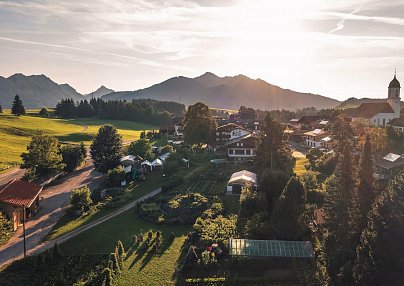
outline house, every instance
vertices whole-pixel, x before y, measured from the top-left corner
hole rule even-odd
[[[244,170],[237,172],[232,174],[232,175],[227,185],[226,195],[237,195],[241,194],[241,191],[243,187],[249,186],[256,187],[257,185],[257,175],[254,173],[250,172],[246,170]]]
[[[329,116],[303,116],[298,120],[297,125],[295,122],[294,125],[301,129],[308,130],[323,128],[328,122],[329,118]]]
[[[223,145],[228,141],[245,135],[251,133],[251,131],[240,126],[234,123],[230,123],[217,127],[215,137],[215,141],[216,145]]]
[[[174,135],[175,131],[175,126],[174,124],[170,124],[168,125],[161,125],[159,129],[159,133],[162,134]]]
[[[322,129],[314,129],[316,130],[305,132],[304,135],[304,139],[307,146],[314,148],[325,148],[325,147],[330,140],[330,138],[325,140],[322,139],[324,139],[330,135],[330,134]]]
[[[226,151],[227,155],[230,160],[237,160],[237,161],[253,159],[256,155],[257,145],[258,139],[255,134],[251,133],[228,141],[225,144]]]
[[[13,229],[15,230],[22,225],[24,215],[26,220],[28,219],[37,212],[39,205],[39,195],[42,191],[42,187],[36,184],[20,180],[15,179],[0,187],[0,203],[4,205],[5,210],[8,216],[12,219],[13,223]]]
[[[183,137],[183,127],[180,125],[174,125],[174,135],[177,137]]]
[[[303,130],[293,130],[293,131],[289,133],[289,141],[293,142],[298,143],[304,142],[305,136],[304,138],[304,134],[307,132]]]
[[[401,118],[396,118],[390,121],[387,125],[392,127],[395,130],[399,132],[404,133],[404,117],[399,117]]]
[[[372,125],[376,127],[384,127],[392,120],[396,118],[400,118],[401,103],[400,102],[400,90],[401,88],[400,83],[397,79],[395,74],[393,79],[390,83],[388,87],[388,97],[385,102],[369,103],[362,103],[358,108],[355,114],[352,119],[353,122],[359,122],[363,123],[367,125]]]
[[[391,153],[390,153],[383,157],[379,155],[375,157],[376,173],[376,177],[381,180],[387,180],[393,177],[402,170],[404,169],[404,156],[401,156],[397,154]]]

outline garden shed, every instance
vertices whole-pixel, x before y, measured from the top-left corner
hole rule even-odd
[[[236,194],[237,195],[241,194],[241,192],[242,188],[248,185],[255,187],[257,186],[257,176],[255,173],[245,170],[244,170],[237,172],[232,174],[232,175],[227,185],[226,195]]]

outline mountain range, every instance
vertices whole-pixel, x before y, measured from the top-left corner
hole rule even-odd
[[[181,76],[172,78],[144,89],[129,91],[114,92],[103,96],[102,99],[107,100],[130,100],[138,98],[150,98],[160,100],[176,101],[188,105],[198,102],[203,102],[211,107],[230,109],[239,109],[241,105],[263,110],[284,109],[288,109],[292,110],[300,108],[313,106],[319,109],[324,108],[332,108],[339,104],[337,100],[314,94],[297,92],[270,84],[260,79],[252,79],[243,75],[231,77],[219,77],[212,73],[208,72],[198,77],[190,78]]]
[[[172,78],[146,88],[133,91],[120,91],[116,92],[103,86],[91,93],[83,95],[67,84],[58,84],[44,75],[36,75],[26,76],[22,74],[15,74],[7,78],[0,77],[0,102],[4,108],[9,108],[15,95],[19,94],[26,108],[53,107],[63,98],[70,98],[77,100],[93,97],[100,97],[105,100],[130,100],[140,98],[149,98],[159,100],[174,101],[189,105],[199,102],[203,102],[212,107],[230,109],[237,109],[242,105],[262,110],[285,109],[292,110],[305,107],[330,108],[337,106],[340,102],[334,99],[315,94],[297,92],[270,84],[260,79],[252,79],[243,75],[228,77],[220,77],[212,73],[208,72],[198,77],[190,78],[181,76]]]

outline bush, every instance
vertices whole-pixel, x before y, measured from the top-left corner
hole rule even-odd
[[[71,172],[73,171],[84,163],[87,153],[87,151],[83,143],[79,146],[71,145],[66,145],[61,147],[61,152],[63,160],[62,160],[65,165],[64,171]]]
[[[39,116],[44,117],[49,117],[49,113],[47,109],[46,108],[42,108],[39,112]]]
[[[90,189],[86,186],[84,186],[78,189],[74,189],[72,192],[70,200],[71,205],[77,210],[83,211],[90,208],[90,207],[92,203],[91,197],[91,193]]]
[[[110,187],[120,187],[123,180],[125,180],[125,174],[122,166],[118,166],[118,167],[108,171],[107,176],[107,186]]]
[[[112,272],[111,269],[107,268],[105,268],[103,273],[104,279],[103,278],[103,283],[102,285],[108,286],[112,286],[113,284]]]

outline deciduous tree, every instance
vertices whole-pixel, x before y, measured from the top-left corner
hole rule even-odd
[[[48,135],[41,134],[33,136],[30,143],[27,147],[27,152],[21,155],[23,163],[22,162],[21,168],[28,169],[32,171],[36,175],[44,175],[53,172],[61,171],[65,167],[62,156],[59,150],[59,141],[54,137]]]
[[[204,104],[199,102],[193,105],[189,106],[184,119],[184,139],[186,143],[191,144],[198,144],[211,143],[213,140],[216,128],[216,124],[209,110],[209,107]]]
[[[105,125],[100,128],[96,137],[93,141],[90,147],[90,152],[95,168],[99,171],[105,173],[112,169],[118,165],[122,150],[122,140],[121,136],[117,133],[117,129],[111,125]]]
[[[148,139],[141,139],[131,143],[128,149],[128,154],[136,156],[137,155],[141,157],[149,160],[152,159],[153,155],[152,150],[152,145]]]

